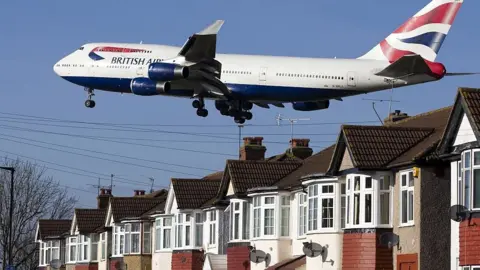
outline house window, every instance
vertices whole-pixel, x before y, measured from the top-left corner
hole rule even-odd
[[[213,210],[208,212],[209,218],[209,245],[215,245],[216,243],[216,222],[217,218],[216,217],[217,215],[216,210]]]
[[[390,219],[391,199],[391,192],[392,186],[391,177],[387,175],[385,176],[381,176],[379,180],[379,208],[380,206],[379,212],[380,216],[379,220],[379,224],[384,225],[390,225],[391,223]]]
[[[163,249],[170,249],[171,247],[172,222],[172,217],[165,217],[161,218],[157,218],[155,222],[155,251],[159,251]]]
[[[79,238],[77,248],[79,252],[79,256],[77,259],[77,261],[88,261],[89,259],[88,254],[89,256],[89,237],[85,235],[79,235]]]
[[[347,184],[344,183],[340,184],[341,194],[341,198],[340,205],[341,203],[340,216],[340,223],[341,229],[344,229],[345,227],[346,206],[346,185]]]
[[[263,213],[264,223],[264,235],[267,236],[272,236],[274,235],[275,227],[275,197],[264,197]]]
[[[355,176],[353,180],[353,213],[354,211],[353,218],[353,224],[355,225],[359,225],[360,223],[360,210],[361,182],[361,177],[359,176]]]
[[[97,261],[98,259],[98,247],[99,235],[97,234],[92,234],[90,238],[91,242],[91,257],[90,261]]]
[[[280,228],[281,230],[281,235],[279,236],[289,236],[289,227],[290,207],[290,196],[281,196],[281,206],[280,204],[281,222]]]
[[[74,263],[76,262],[77,248],[77,237],[71,237],[67,238],[67,262],[70,263]]]
[[[459,196],[459,203],[464,205],[467,209],[472,210],[480,210],[480,150],[469,150],[462,153],[462,159],[460,164],[462,164],[462,171],[461,175],[464,177],[459,177]],[[464,194],[460,194],[460,190],[462,190]]]
[[[202,247],[203,245],[203,223],[205,222],[205,218],[204,213],[195,213],[195,246],[198,247]]]
[[[315,231],[319,229],[334,228],[334,201],[335,197],[334,188],[334,184],[316,184],[308,186],[308,231]]]
[[[191,245],[191,214],[177,214],[176,217],[176,232],[175,247],[179,248],[183,247],[187,247]]]
[[[401,213],[400,222],[401,220],[401,225],[413,225],[414,221],[414,182],[413,171],[401,172],[401,193],[400,197]]]
[[[240,201],[234,200],[230,203],[232,204],[230,220],[231,220],[231,231],[230,235],[232,240],[248,240],[250,236],[249,236],[250,216],[249,203],[246,201]]]
[[[307,195],[303,193],[298,193],[298,198],[297,196],[298,202],[298,210],[299,216],[298,227],[299,225],[298,232],[298,236],[300,237],[304,236],[306,232],[307,220]]]
[[[146,254],[150,254],[151,252],[151,224],[149,223],[143,223],[143,253]]]
[[[463,169],[462,171],[462,163],[463,162],[459,161],[457,163],[457,200],[458,204],[464,204],[463,189],[464,189],[463,185],[462,176]]]
[[[100,236],[101,252],[101,260],[105,260],[106,258],[106,243],[107,233],[101,233]]]
[[[113,243],[114,241],[113,248],[113,255],[116,256],[122,256],[124,252],[125,229],[124,225],[115,225],[113,229]]]
[[[45,265],[45,244],[44,242],[40,242],[39,245],[39,265],[41,266]]]
[[[60,241],[58,240],[54,240],[56,241],[49,241],[51,245],[50,252],[51,252],[51,256],[50,260],[60,259]]]
[[[253,218],[254,225],[253,226],[254,233],[253,237],[255,238],[260,237],[261,233],[261,201],[260,203],[261,197],[254,197],[253,200],[253,213],[254,217]]]

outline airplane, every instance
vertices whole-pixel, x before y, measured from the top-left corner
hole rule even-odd
[[[56,63],[53,68],[55,73],[67,81],[83,87],[87,92],[86,108],[95,108],[94,90],[133,94],[141,96],[167,96],[193,99],[192,105],[197,111],[197,116],[206,117],[209,111],[205,107],[205,100],[214,100],[216,109],[222,114],[233,117],[236,123],[242,124],[253,117],[251,111],[254,105],[270,109],[270,105],[283,108],[285,103],[291,103],[294,110],[303,111],[321,110],[329,108],[331,100],[341,100],[345,97],[441,80],[446,76],[471,75],[480,73],[449,73],[443,64],[435,60],[464,0],[433,0],[369,51],[359,57],[350,59],[333,58],[335,59],[261,55],[217,54],[217,35],[225,21],[217,20],[201,31],[191,35],[182,47],[155,44],[115,43],[89,43],[83,45]]]

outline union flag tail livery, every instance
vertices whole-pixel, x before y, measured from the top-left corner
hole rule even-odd
[[[409,55],[416,54],[429,61],[434,62],[443,43],[449,32],[459,10],[463,3],[463,0],[433,0],[411,18],[404,23],[391,34],[366,54],[358,58],[361,59],[368,59],[389,61],[391,64],[404,56]]]
[[[328,109],[332,100],[340,101],[346,97],[437,81],[447,76],[475,75],[479,73],[469,73],[447,72],[446,65],[434,61],[447,35],[464,0],[433,0],[366,54],[358,58],[323,58],[217,53],[217,36],[224,21],[218,20],[200,31],[190,36],[183,46],[152,44],[110,43],[87,43],[63,58],[54,65],[54,72],[67,81],[83,87],[87,90],[86,108],[95,108],[94,90],[122,93],[129,93],[140,96],[163,96],[193,99],[192,106],[200,117],[207,117],[206,100],[213,100],[220,114],[234,118],[235,122],[241,124],[254,117],[251,111],[254,105],[261,108],[282,107],[289,102],[296,111],[311,111]]]

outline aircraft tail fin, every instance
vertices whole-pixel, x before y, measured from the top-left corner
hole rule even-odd
[[[391,64],[406,55],[416,54],[429,61],[435,61],[439,51],[449,31],[464,0],[432,0],[431,2],[400,26],[392,33],[372,49],[357,59],[368,59],[389,61]]]

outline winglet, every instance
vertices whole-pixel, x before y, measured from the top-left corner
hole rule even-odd
[[[224,23],[224,20],[218,20],[216,21],[201,31],[202,32],[197,33],[197,35],[216,35],[219,31]]]

